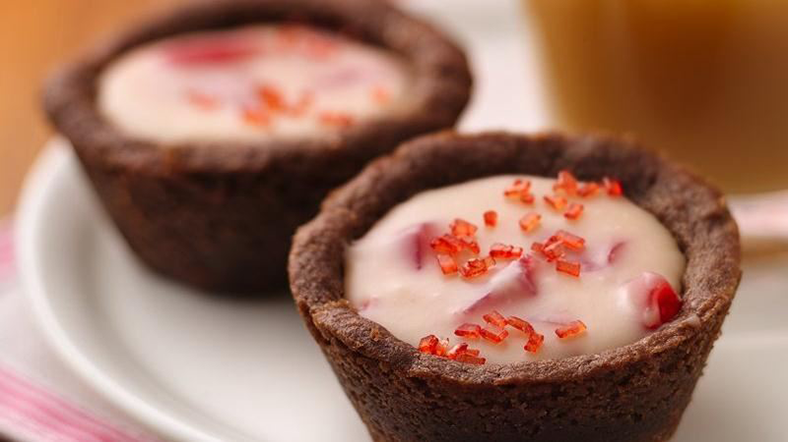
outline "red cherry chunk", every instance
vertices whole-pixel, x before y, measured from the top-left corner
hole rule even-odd
[[[436,257],[442,272],[446,275],[452,275],[458,273],[458,267],[452,256],[444,254],[437,254]]]
[[[561,327],[555,329],[555,334],[561,339],[567,339],[575,337],[580,335],[586,332],[587,328],[583,322],[579,320],[575,320]]]
[[[516,259],[521,257],[523,252],[522,247],[515,246],[511,245],[507,245],[500,243],[496,243],[491,246],[490,252],[490,256],[496,259]]]
[[[528,340],[524,346],[524,349],[528,352],[534,353],[538,352],[541,347],[544,341],[544,335],[534,332],[529,335]]]
[[[477,339],[481,337],[481,328],[479,325],[470,323],[464,323],[455,330],[454,334],[458,336],[470,339]]]
[[[501,342],[508,337],[509,332],[502,328],[493,326],[488,328],[482,328],[480,332],[481,336],[485,339],[496,344]]]
[[[484,222],[487,227],[495,227],[497,224],[498,219],[498,215],[496,211],[491,210],[489,211],[484,212],[483,216]]]
[[[471,223],[467,221],[457,218],[450,225],[451,233],[456,237],[473,237],[478,229],[478,227]]]
[[[505,328],[508,324],[506,318],[497,311],[493,309],[493,311],[487,314],[483,315],[484,321],[488,323],[496,326],[501,328]]]

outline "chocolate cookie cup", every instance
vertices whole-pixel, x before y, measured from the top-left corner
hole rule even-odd
[[[292,234],[299,225],[313,217],[327,192],[356,174],[369,160],[390,151],[406,138],[453,125],[470,98],[471,77],[464,54],[454,43],[428,24],[403,13],[386,2],[357,0],[237,0],[192,4],[136,27],[59,72],[45,87],[45,110],[56,129],[70,141],[108,212],[135,253],[154,270],[203,289],[232,292],[255,292],[286,286],[286,262]],[[407,112],[383,115],[320,137],[263,138],[249,141],[241,140],[158,143],[125,132],[108,121],[97,107],[98,78],[115,59],[142,45],[191,32],[232,29],[243,25],[293,23],[350,36],[353,40],[389,51],[404,60],[413,78],[406,95],[411,104]]]
[[[659,441],[669,439],[678,425],[735,294],[741,274],[738,230],[720,193],[698,177],[627,140],[594,136],[571,137],[555,134],[530,136],[496,133],[465,136],[447,132],[408,141],[393,154],[378,160],[324,201],[320,215],[298,230],[290,257],[289,272],[292,292],[304,321],[331,364],[341,384],[375,440],[474,441],[478,440],[583,441]],[[472,365],[426,354],[393,336],[387,329],[359,315],[344,298],[344,256],[349,244],[362,236],[391,209],[421,191],[500,174],[522,174],[552,176],[566,168],[583,180],[598,180],[606,176],[618,177],[629,200],[651,213],[672,233],[687,262],[682,280],[684,304],[675,319],[635,343],[594,354],[508,364]]]

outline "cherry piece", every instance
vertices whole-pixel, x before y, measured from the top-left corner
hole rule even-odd
[[[249,38],[233,37],[223,38],[192,38],[176,43],[169,44],[165,53],[168,61],[175,65],[186,67],[200,65],[232,63],[244,60],[256,54],[259,50]]]
[[[563,326],[555,329],[555,334],[561,339],[567,339],[575,337],[580,335],[586,332],[587,328],[583,322],[579,320],[574,320]]]
[[[497,311],[494,310],[489,313],[484,315],[483,316],[484,321],[488,323],[496,326],[501,328],[505,328],[508,324],[506,318]]]
[[[644,326],[649,329],[656,329],[661,325],[672,320],[681,309],[683,302],[667,280],[661,275],[651,272],[646,272],[625,284],[625,293],[636,308],[642,311],[641,319]]]

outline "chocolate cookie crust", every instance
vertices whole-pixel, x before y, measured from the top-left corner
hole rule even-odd
[[[237,291],[256,291],[285,285],[287,254],[295,227],[313,217],[326,193],[358,172],[369,160],[393,149],[397,144],[416,135],[453,125],[470,97],[471,77],[464,54],[448,39],[429,25],[381,1],[353,0],[236,0],[195,3],[149,21],[122,35],[59,72],[46,86],[44,101],[47,114],[58,131],[71,142],[113,220],[138,255],[155,270],[206,289]],[[105,120],[96,107],[97,80],[107,65],[130,49],[153,41],[188,32],[215,30],[256,23],[276,23],[293,21],[347,34],[360,41],[392,51],[405,59],[414,81],[408,92],[412,110],[402,115],[385,116],[318,139],[172,143],[166,144],[146,141],[124,133]]]
[[[594,136],[569,137],[556,134],[527,136],[499,133],[464,136],[447,132],[416,139],[403,145],[392,155],[375,161],[353,180],[335,192],[325,201],[318,217],[298,230],[290,257],[289,271],[292,291],[300,313],[375,440],[402,441],[428,440],[433,441],[523,440],[536,441],[662,441],[674,433],[735,294],[741,274],[738,230],[720,193],[684,169],[636,146],[632,141]],[[638,342],[596,354],[502,365],[470,365],[425,354],[390,334],[385,328],[358,315],[344,298],[344,254],[348,244],[364,235],[387,211],[421,191],[502,173],[553,176],[561,169],[569,169],[581,180],[597,180],[608,175],[621,179],[627,198],[654,215],[671,231],[688,262],[682,280],[684,305],[675,319]]]

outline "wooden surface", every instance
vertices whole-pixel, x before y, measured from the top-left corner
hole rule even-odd
[[[169,7],[180,0],[24,0],[0,0],[0,59],[4,64],[0,72],[0,217],[11,212],[24,175],[37,153],[51,133],[40,109],[40,90],[43,79],[59,63],[114,29],[120,28],[158,9]]]

